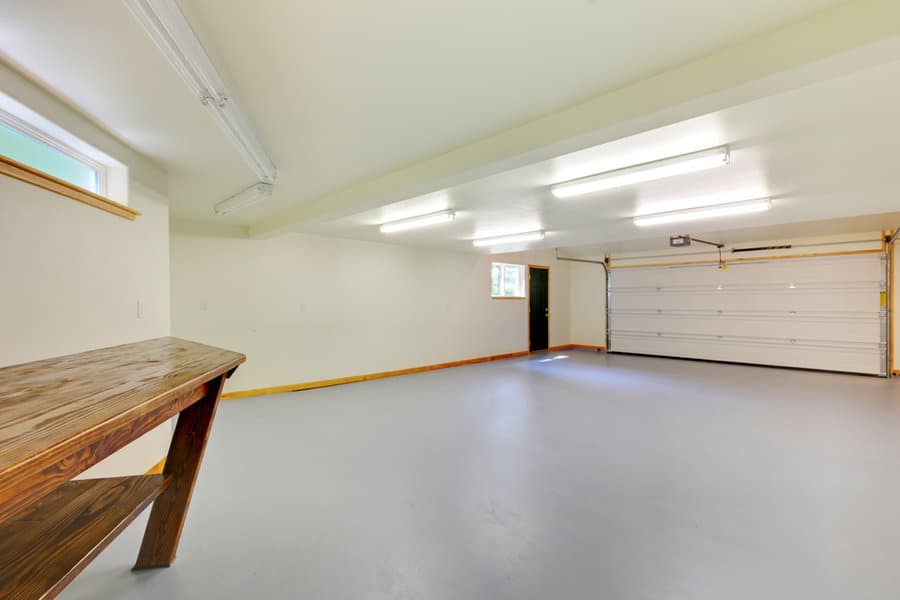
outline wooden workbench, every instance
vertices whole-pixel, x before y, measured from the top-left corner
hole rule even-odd
[[[167,567],[173,562],[190,499],[224,381],[246,359],[242,354],[174,338],[162,338],[9,367],[0,369],[0,599],[26,600],[53,598],[149,504],[154,503],[134,569]],[[178,414],[178,419],[163,474],[70,481],[72,478]]]

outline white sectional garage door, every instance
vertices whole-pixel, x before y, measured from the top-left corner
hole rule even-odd
[[[610,280],[610,351],[874,374],[886,374],[886,315],[882,300],[885,289],[885,265],[882,253],[848,256],[733,263],[725,271],[709,265],[612,269]]]

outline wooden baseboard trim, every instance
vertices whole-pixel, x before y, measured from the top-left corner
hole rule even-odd
[[[368,374],[278,386],[223,393],[220,399],[228,400],[272,394],[300,391],[348,384],[449,368],[512,358],[530,355],[529,351],[515,352],[450,362]],[[606,351],[605,346],[594,346],[575,344],[567,344],[549,348],[549,351],[556,351],[576,349],[600,351]]]
[[[549,348],[550,351],[560,351],[577,349],[578,350],[603,351],[606,351],[606,346],[600,346],[577,344],[566,344],[564,345],[554,346]]]
[[[165,464],[167,457],[163,457],[160,461],[148,470],[145,474],[150,475],[162,474]]]
[[[528,355],[529,351],[522,351],[512,353],[502,354],[424,366],[347,377],[262,388],[225,393],[221,399],[226,400],[270,394],[308,390],[392,377],[448,368],[524,356]]]

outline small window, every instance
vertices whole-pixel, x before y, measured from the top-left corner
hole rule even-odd
[[[98,195],[105,195],[105,169],[74,150],[29,127],[10,114],[0,111],[0,154]]]
[[[133,220],[141,213],[128,207],[129,181],[128,167],[120,161],[0,91],[0,175],[13,178],[129,220]]]
[[[519,265],[503,263],[492,263],[492,298],[525,298],[525,269],[524,265]]]

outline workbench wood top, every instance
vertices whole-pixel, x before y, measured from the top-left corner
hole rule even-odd
[[[167,337],[0,368],[0,523],[21,507],[22,502],[12,502],[17,487],[23,487],[27,478],[40,475],[44,482],[41,490],[30,490],[30,500],[49,492],[149,430],[177,414],[204,395],[206,382],[232,371],[246,359],[242,354],[176,338]]]

